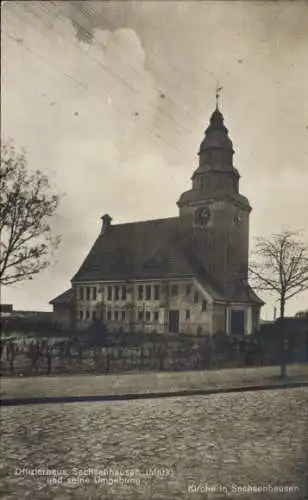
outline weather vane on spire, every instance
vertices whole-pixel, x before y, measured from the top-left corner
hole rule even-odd
[[[219,82],[217,80],[216,89],[216,109],[218,109],[220,94],[221,92],[223,87],[219,86]]]

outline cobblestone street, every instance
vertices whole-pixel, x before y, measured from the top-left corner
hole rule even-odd
[[[259,500],[268,499],[304,500],[308,496],[307,481],[308,419],[308,389],[300,388],[283,390],[168,399],[85,404],[47,405],[2,408],[2,451],[0,489],[3,500],[24,499],[83,500],[110,499],[129,500],[210,499],[235,498]],[[258,486],[268,487],[293,487],[293,492],[240,493],[239,487]],[[53,469],[58,476],[51,476]]]

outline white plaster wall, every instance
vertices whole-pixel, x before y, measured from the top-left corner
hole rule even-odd
[[[111,330],[118,330],[122,325],[123,331],[129,331],[130,321],[137,331],[144,331],[164,333],[168,330],[170,310],[179,310],[179,332],[195,334],[201,329],[201,333],[212,333],[213,321],[212,322],[213,304],[212,298],[195,279],[185,279],[141,281],[128,284],[124,282],[115,282],[90,284],[84,283],[84,297],[81,301],[79,291],[77,290],[77,305],[76,310],[78,327],[87,327],[92,321],[92,312],[96,310],[96,318],[103,312],[103,317],[105,322]],[[107,286],[116,286],[120,286],[120,300],[114,300],[114,292],[112,301],[108,301]],[[146,300],[146,285],[152,285],[152,300]],[[154,300],[154,285],[160,285],[160,296],[159,300]],[[121,286],[128,286],[126,301],[121,299]],[[144,285],[144,295],[142,300],[138,299],[138,285]],[[172,285],[178,285],[178,293],[175,297],[170,294]],[[90,300],[86,300],[85,286],[91,286]],[[97,298],[93,301],[92,289],[95,285],[97,289]],[[207,300],[207,311],[202,311],[202,299]],[[144,311],[144,320],[140,321],[137,314],[140,310]],[[119,320],[114,320],[114,309],[119,310]],[[107,310],[112,310],[112,320],[107,320]],[[158,321],[153,321],[153,311],[158,311]],[[198,303],[194,303],[194,292],[198,292],[199,299]],[[121,310],[126,310],[126,319],[121,320]],[[191,289],[189,296],[186,295],[186,285],[190,285]],[[146,311],[150,311],[150,322],[146,321]],[[190,319],[186,320],[186,310],[190,310]],[[89,311],[90,316],[88,321],[85,317],[86,311]],[[80,310],[83,310],[84,318],[80,320]]]

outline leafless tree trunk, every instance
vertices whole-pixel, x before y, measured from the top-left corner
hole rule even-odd
[[[299,234],[294,232],[284,231],[275,235],[270,239],[258,238],[254,254],[254,258],[250,266],[250,273],[253,286],[258,290],[277,294],[280,304],[280,319],[285,318],[285,309],[287,301],[292,298],[308,289],[308,248],[303,242],[298,239]],[[283,337],[281,353],[282,358],[281,367],[281,377],[285,379],[287,374],[286,365],[285,333],[283,321],[281,323]]]

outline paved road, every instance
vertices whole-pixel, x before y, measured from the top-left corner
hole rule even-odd
[[[83,403],[67,405],[40,405],[2,408],[2,449],[0,487],[2,499],[105,500],[124,500],[225,499],[228,491],[230,499],[253,500],[282,499],[302,500],[308,497],[307,465],[308,435],[308,388],[264,392],[153,400],[100,403]],[[274,488],[281,487],[294,489],[293,493],[239,493],[239,488],[250,487]],[[50,476],[53,469],[58,476]]]

